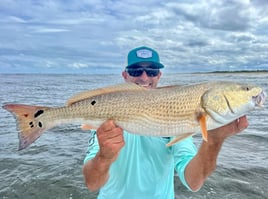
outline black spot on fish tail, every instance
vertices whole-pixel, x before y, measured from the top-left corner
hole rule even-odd
[[[91,102],[92,106],[96,104],[96,101],[94,100]]]
[[[29,122],[29,125],[32,129],[34,126],[33,122]]]
[[[42,122],[39,122],[38,125],[41,129],[42,127]]]
[[[44,113],[44,110],[39,110],[34,114],[34,118],[38,117],[39,116]]]

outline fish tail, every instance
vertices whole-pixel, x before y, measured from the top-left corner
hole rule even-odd
[[[19,131],[19,150],[21,150],[27,147],[40,137],[43,132],[49,128],[48,125],[39,117],[41,116],[50,108],[48,107],[35,106],[18,104],[7,104],[2,107],[16,116],[17,122],[17,127]]]

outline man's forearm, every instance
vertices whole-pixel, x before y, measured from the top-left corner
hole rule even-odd
[[[222,141],[221,143],[213,144],[209,144],[209,142],[205,142],[203,141],[197,154],[189,163],[186,168],[185,173],[185,177],[188,184],[193,191],[196,191],[200,189],[204,182],[211,173],[215,170],[217,158],[222,145]]]
[[[107,181],[109,177],[109,170],[111,163],[110,161],[104,160],[100,157],[99,153],[97,153],[95,157],[91,160],[90,160],[85,164],[83,168],[83,172],[85,180],[85,182],[89,190],[94,191],[96,191],[102,187]]]
[[[207,142],[203,141],[197,154],[189,163],[186,168],[185,173],[185,178],[187,182],[191,189],[195,191],[199,189],[203,184],[207,177],[214,171],[216,167],[216,163],[219,152],[223,143],[226,138],[236,134],[248,127],[248,122],[246,116],[244,116],[226,125],[216,129],[208,131],[208,138]]]

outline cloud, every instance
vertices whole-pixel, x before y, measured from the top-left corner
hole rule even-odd
[[[84,63],[73,63],[69,65],[70,67],[79,69],[80,68],[87,68],[88,66],[88,64]]]
[[[14,67],[20,67],[27,71],[43,72],[49,68],[55,72],[60,72],[70,70],[82,71],[89,70],[100,71],[106,68],[113,68],[117,71],[126,65],[126,57],[129,50],[138,46],[147,45],[156,49],[159,53],[162,61],[167,67],[168,71],[202,71],[244,69],[267,69],[268,51],[268,6],[265,0],[228,0],[218,1],[214,0],[164,1],[149,0],[141,3],[133,0],[119,1],[100,0],[88,1],[84,0],[78,1],[51,0],[45,1],[21,0],[1,0],[0,5],[0,73]]]
[[[51,33],[66,32],[71,30],[56,28],[49,28],[43,27],[45,28],[41,27],[38,27],[37,29],[36,27],[34,31],[33,29],[33,33]]]

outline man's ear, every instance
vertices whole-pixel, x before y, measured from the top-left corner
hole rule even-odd
[[[158,75],[158,80],[159,80],[162,74],[161,70]]]
[[[127,79],[127,75],[128,75],[126,71],[123,71],[122,73],[122,77],[126,80]]]

